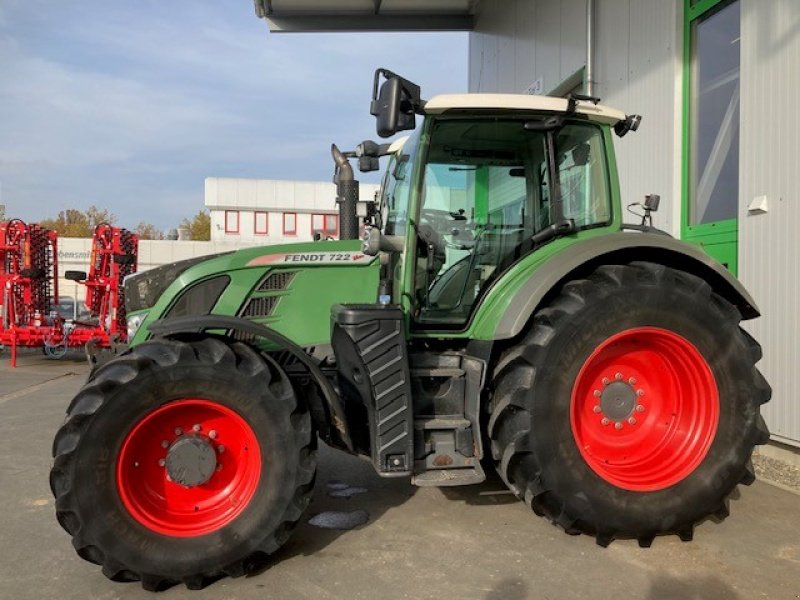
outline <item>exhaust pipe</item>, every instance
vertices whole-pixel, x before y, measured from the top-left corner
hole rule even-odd
[[[355,180],[353,170],[346,155],[333,143],[330,150],[335,163],[334,183],[337,189],[337,196],[336,201],[339,206],[340,239],[345,240],[359,239],[359,229],[357,213],[357,204],[359,200],[359,182]]]

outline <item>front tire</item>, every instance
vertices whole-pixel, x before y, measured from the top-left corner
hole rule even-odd
[[[695,524],[708,516],[727,517],[727,499],[738,483],[750,484],[755,479],[750,459],[754,445],[766,443],[769,436],[759,409],[770,398],[770,387],[754,366],[761,356],[760,346],[738,326],[741,317],[737,309],[711,290],[709,285],[695,276],[660,265],[643,263],[599,267],[588,279],[569,281],[549,306],[537,312],[525,337],[503,354],[495,371],[494,390],[488,427],[496,468],[510,489],[534,509],[573,534],[588,533],[604,546],[616,538],[637,538],[641,546],[649,546],[656,534],[675,533],[685,540],[691,540]]]
[[[274,362],[241,343],[230,343],[211,337],[182,341],[165,339],[144,343],[97,369],[69,406],[66,420],[53,443],[54,464],[50,479],[59,522],[71,536],[80,557],[103,566],[103,573],[112,580],[140,580],[146,589],[161,589],[179,582],[196,589],[223,575],[241,576],[256,557],[274,553],[287,539],[309,502],[314,483],[316,439],[307,407],[297,397],[287,377]]]

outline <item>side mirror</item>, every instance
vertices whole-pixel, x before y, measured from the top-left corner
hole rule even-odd
[[[87,276],[86,272],[81,271],[67,270],[64,275],[65,279],[77,282],[81,282],[86,280]]]
[[[390,137],[399,131],[412,130],[416,127],[415,113],[422,108],[419,86],[385,69],[378,69],[375,73],[373,92],[373,97],[370,108],[370,113],[376,117],[376,127],[378,135],[383,138]],[[382,74],[386,79],[378,91],[378,82]]]

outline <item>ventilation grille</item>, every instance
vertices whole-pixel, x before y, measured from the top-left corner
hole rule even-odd
[[[286,289],[293,278],[296,272],[284,272],[276,272],[272,273],[262,281],[257,290],[260,291],[274,291]]]
[[[245,317],[266,317],[271,315],[275,308],[279,300],[279,297],[259,297],[251,298],[247,304],[242,314]]]

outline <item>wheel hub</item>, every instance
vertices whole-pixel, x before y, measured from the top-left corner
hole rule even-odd
[[[186,398],[170,401],[143,415],[123,440],[117,460],[116,478],[120,499],[130,515],[138,522],[152,531],[174,537],[190,537],[208,534],[231,523],[249,504],[257,490],[263,469],[259,442],[253,429],[243,416],[221,403],[206,399]]]
[[[216,453],[213,447],[205,437],[190,435],[181,437],[170,446],[167,454],[165,464],[167,472],[172,481],[185,486],[190,487],[204,484],[211,478],[217,467]]]
[[[695,470],[704,458],[715,436],[719,415],[719,394],[713,373],[701,352],[690,342],[676,332],[654,327],[635,327],[612,335],[598,345],[581,367],[572,390],[570,422],[577,447],[589,467],[605,481],[623,489],[638,491],[661,491],[682,480]]]
[[[623,381],[615,381],[605,387],[601,394],[600,401],[600,406],[603,414],[613,421],[619,422],[628,419],[634,412],[636,405],[636,392],[632,386],[628,383]]]

